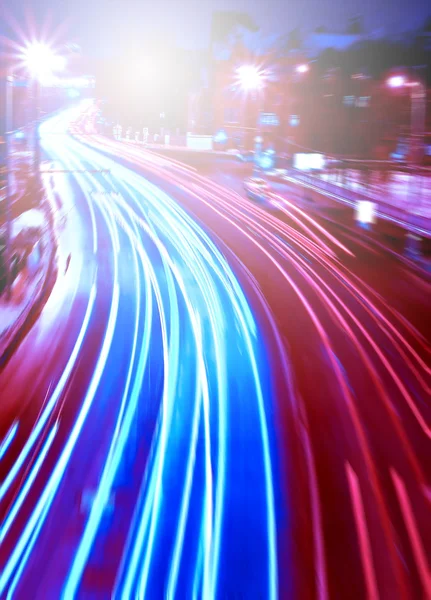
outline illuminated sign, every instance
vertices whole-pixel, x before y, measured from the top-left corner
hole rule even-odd
[[[259,125],[262,126],[267,126],[274,127],[279,126],[280,122],[278,117],[277,114],[273,113],[261,113],[259,117]]]
[[[369,106],[370,104],[371,97],[369,96],[365,96],[361,97],[357,97],[356,100],[356,107],[360,108],[364,108]]]
[[[359,108],[365,108],[369,106],[370,104],[371,97],[369,96],[362,96],[358,97],[354,96],[344,96],[343,99],[343,104],[347,106],[352,106]]]

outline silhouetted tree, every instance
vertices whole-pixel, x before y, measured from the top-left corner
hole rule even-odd
[[[424,23],[422,31],[425,33],[431,33],[431,15],[428,17],[427,17]]]
[[[360,14],[356,16],[351,18],[349,21],[347,29],[347,33],[349,34],[356,35],[360,35],[364,33],[364,29],[363,18]]]
[[[299,28],[295,28],[289,32],[286,42],[286,49],[287,51],[298,50],[302,48],[303,41],[302,40],[302,36],[300,31]]]
[[[234,11],[218,11],[213,14],[211,30],[211,44],[213,44],[227,41],[230,35],[234,32],[237,27],[242,27],[251,31],[257,31],[259,28],[251,17],[246,13]]]
[[[341,58],[341,53],[333,48],[327,48],[321,52],[316,61],[316,68],[321,74],[325,73],[329,70],[340,66]]]

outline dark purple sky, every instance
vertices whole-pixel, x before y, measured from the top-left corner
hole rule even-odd
[[[358,13],[363,14],[367,30],[383,29],[389,33],[402,31],[419,26],[431,12],[431,2],[427,0],[32,0],[0,0],[3,10],[19,14],[22,23],[23,6],[27,6],[26,13],[33,12],[40,19],[46,20],[48,13],[51,13],[53,25],[67,17],[69,36],[82,44],[84,52],[102,54],[106,51],[116,51],[133,39],[156,35],[160,40],[166,39],[177,40],[181,45],[191,48],[204,48],[208,43],[212,10],[238,10],[247,12],[254,17],[264,33],[274,32],[282,34],[298,26],[307,32],[319,25],[326,25],[328,29],[343,30],[349,18]]]

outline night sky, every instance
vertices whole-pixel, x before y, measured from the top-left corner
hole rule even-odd
[[[431,12],[431,3],[426,0],[230,0],[40,0],[33,2],[18,0],[0,0],[4,14],[15,14],[22,24],[24,13],[31,20],[44,23],[51,18],[51,30],[61,21],[64,26],[65,36],[81,44],[84,52],[98,55],[118,53],[133,40],[139,40],[145,37],[156,37],[160,40],[168,39],[188,48],[204,48],[208,45],[211,14],[213,10],[236,10],[245,11],[255,18],[263,33],[275,32],[282,34],[298,26],[306,32],[324,24],[330,30],[343,30],[350,16],[362,13],[367,31],[382,30],[387,33],[395,33],[420,26]]]

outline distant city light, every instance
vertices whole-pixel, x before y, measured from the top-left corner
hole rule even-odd
[[[275,163],[274,162],[274,154],[269,152],[265,152],[259,157],[257,162],[259,167],[264,170],[268,170],[273,168]]]
[[[369,225],[375,223],[375,219],[376,207],[375,203],[368,201],[358,201],[356,208],[356,219],[360,224],[365,225]]]
[[[396,75],[398,76],[393,76],[389,78],[387,82],[389,86],[390,87],[394,88],[398,88],[403,86],[406,84],[406,80],[404,76],[400,75]]]
[[[305,63],[303,64],[301,64],[297,65],[296,70],[296,72],[301,74],[306,73],[309,71],[309,65]]]
[[[280,125],[280,120],[277,114],[275,113],[261,113],[259,116],[259,125],[264,126],[272,126],[276,127]]]
[[[325,165],[325,158],[323,154],[317,153],[298,153],[294,155],[294,168],[301,171],[307,171],[320,170],[324,169]]]
[[[237,69],[237,73],[241,87],[246,91],[250,91],[260,89],[263,85],[263,74],[256,66],[250,65],[243,65]]]
[[[228,140],[228,136],[225,130],[221,129],[216,133],[214,137],[214,141],[217,143],[226,143]]]

